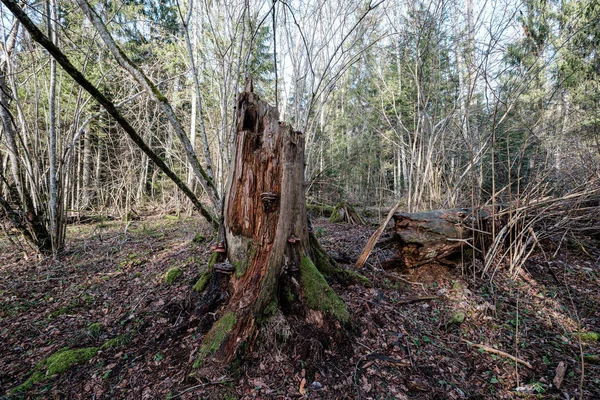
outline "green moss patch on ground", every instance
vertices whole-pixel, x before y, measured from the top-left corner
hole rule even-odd
[[[131,341],[130,338],[126,335],[120,335],[108,340],[104,343],[102,345],[100,348],[102,350],[112,349],[116,349],[122,347],[126,345]]]
[[[183,273],[181,269],[177,267],[168,270],[165,274],[164,279],[165,283],[170,284],[174,283]]]
[[[98,337],[103,330],[104,328],[102,324],[100,323],[93,323],[89,325],[87,329],[88,334],[93,337]]]
[[[600,339],[600,334],[596,332],[585,332],[578,335],[581,339],[582,341],[587,342],[598,342]]]
[[[49,379],[53,376],[62,373],[66,371],[76,364],[81,364],[87,362],[97,354],[100,348],[96,347],[91,347],[80,349],[73,349],[65,348],[58,351],[36,365],[31,374],[30,378],[12,391],[17,392],[25,391],[30,388],[36,383]]]

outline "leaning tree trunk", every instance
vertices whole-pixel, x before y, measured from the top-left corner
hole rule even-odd
[[[278,119],[278,111],[259,99],[248,84],[247,90],[238,96],[237,134],[223,211],[223,229],[226,242],[214,247],[215,251],[207,273],[198,282],[196,290],[204,291],[199,312],[205,314],[220,302],[226,302],[218,312],[220,318],[206,335],[195,366],[203,366],[212,359],[222,365],[229,363],[249,345],[263,322],[270,316],[282,310],[287,314],[299,315],[317,328],[335,321],[346,322],[349,317],[345,304],[331,289],[319,270],[343,278],[344,273],[325,253],[309,230],[304,193],[304,135]]]

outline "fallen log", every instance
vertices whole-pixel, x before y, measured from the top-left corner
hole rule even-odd
[[[411,213],[396,212],[393,216],[394,221],[393,234],[380,240],[378,247],[393,245],[396,251],[394,257],[382,264],[384,269],[401,268],[414,268],[426,264],[435,262],[448,265],[457,265],[463,258],[465,250],[470,249],[480,253],[483,248],[491,230],[493,220],[492,213],[485,209],[472,210],[468,209],[450,209]]]

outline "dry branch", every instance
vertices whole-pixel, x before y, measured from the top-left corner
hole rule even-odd
[[[375,245],[379,239],[385,228],[400,205],[399,201],[390,211],[384,221],[371,237],[367,243],[363,251],[359,257],[356,263],[356,268],[362,268],[366,262],[372,251]]]
[[[529,369],[533,369],[533,367],[530,363],[505,352],[499,350],[485,345],[473,343],[464,339],[461,339],[465,342],[470,345],[475,347],[480,348],[486,352],[502,356],[508,358],[529,368]]]

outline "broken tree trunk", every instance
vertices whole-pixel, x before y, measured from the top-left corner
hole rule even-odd
[[[384,270],[401,267],[412,268],[434,262],[450,265],[456,265],[463,259],[464,251],[468,249],[478,251],[484,249],[487,233],[491,232],[492,220],[491,214],[487,210],[456,209],[434,210],[425,212],[407,213],[394,213],[394,224],[392,236],[380,241],[379,246],[392,244],[396,250],[395,256],[383,264]]]
[[[247,346],[251,345],[261,325],[271,316],[281,312],[302,317],[307,323],[317,327],[338,321],[345,322],[350,318],[344,303],[329,286],[320,270],[334,275],[341,271],[323,250],[308,229],[304,188],[304,135],[278,119],[278,111],[259,99],[248,84],[246,91],[239,95],[237,107],[237,129],[234,152],[223,210],[223,226],[225,242],[215,247],[210,269],[197,284],[196,290],[203,291],[200,309],[205,314],[219,306],[217,313],[220,317],[204,338],[195,367],[201,367],[212,361],[224,366],[242,354]]]
[[[345,202],[339,202],[334,208],[330,218],[330,222],[337,223],[343,222],[356,225],[365,225],[365,223],[361,216],[356,212],[354,208]]]

